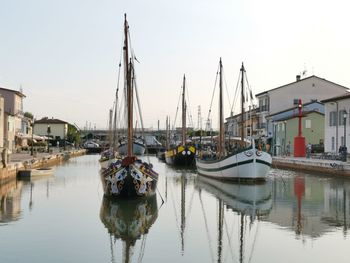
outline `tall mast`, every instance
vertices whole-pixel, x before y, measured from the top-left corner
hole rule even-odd
[[[185,145],[186,141],[186,109],[185,92],[185,76],[184,74],[183,81],[183,85],[182,102],[182,145]]]
[[[242,61],[242,66],[240,70],[241,72],[241,141],[244,142],[244,99],[245,101],[244,92],[244,73],[245,71],[244,66]]]
[[[219,128],[219,136],[218,149],[219,157],[222,157],[224,153],[224,123],[223,118],[224,120],[223,113],[223,101],[222,82],[222,62],[220,57],[219,68],[220,77],[219,80],[219,121],[220,121]]]
[[[132,74],[132,65],[130,61],[129,63],[128,44],[128,25],[126,17],[126,13],[125,15],[124,30],[124,38],[125,36],[124,45],[124,59],[126,74],[126,78],[127,100],[127,113],[128,125],[127,130],[128,128],[127,135],[128,144],[127,151],[127,155],[128,157],[133,156],[133,103],[133,99]]]

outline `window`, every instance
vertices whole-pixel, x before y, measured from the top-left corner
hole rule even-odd
[[[340,110],[339,113],[339,123],[340,125],[344,125],[344,113],[347,111],[343,110]]]
[[[310,119],[306,119],[305,122],[305,128],[310,129],[311,127],[311,120]]]
[[[330,111],[330,121],[329,126],[336,126],[337,124],[337,113],[336,111],[332,111],[331,113]]]
[[[331,145],[332,143],[331,148],[333,150],[335,150],[335,139],[333,136],[331,139]]]

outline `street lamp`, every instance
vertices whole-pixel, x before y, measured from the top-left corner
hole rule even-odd
[[[66,137],[67,129],[66,124],[64,124],[64,152],[66,149]]]
[[[347,112],[345,109],[343,112],[344,123],[343,121],[344,127],[344,140],[343,155],[343,161],[345,161],[346,163],[347,159],[347,154],[346,139],[346,124],[347,116]]]
[[[34,135],[33,137],[34,133],[34,117],[31,123],[32,130],[30,131],[32,132],[31,137],[31,156],[35,155],[34,154],[34,137],[33,139]]]
[[[338,150],[338,124],[340,117],[339,119],[338,112],[338,101],[333,101],[335,102],[331,102],[331,104],[336,104],[336,147],[335,151],[337,154]]]
[[[47,136],[48,134],[47,138],[48,137],[47,141],[48,145],[48,153],[49,151],[49,137],[51,132],[51,128],[50,125],[47,125]]]
[[[286,156],[286,142],[287,144],[286,139],[286,134],[287,122],[285,119],[284,124],[284,153]]]

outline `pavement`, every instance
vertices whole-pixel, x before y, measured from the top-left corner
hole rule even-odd
[[[40,152],[34,153],[34,156],[32,156],[30,151],[24,151],[17,153],[13,153],[9,155],[9,159],[8,162],[9,164],[18,163],[22,163],[26,161],[30,161],[34,159],[39,159],[48,158],[51,156],[59,154],[63,154],[66,152],[70,152],[68,151],[72,150],[67,148],[65,152],[63,149],[63,148],[52,147],[51,149],[50,147],[50,153],[46,152]]]

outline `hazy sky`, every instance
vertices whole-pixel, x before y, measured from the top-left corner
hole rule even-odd
[[[123,33],[123,14],[127,12],[133,48],[140,63],[136,65],[136,70],[145,126],[157,128],[157,120],[164,126],[166,115],[170,115],[173,121],[184,73],[187,77],[191,111],[195,126],[197,126],[197,107],[201,104],[203,120],[207,116],[219,58],[222,58],[231,100],[238,80],[240,65],[244,62],[254,94],[295,81],[296,75],[306,69],[308,76],[314,74],[350,88],[350,30],[349,1],[296,0],[292,1],[270,0],[215,0],[178,0],[174,1],[158,0],[29,0],[0,0],[0,87],[19,90],[21,85],[25,95],[24,110],[32,112],[37,119],[46,116],[62,119],[82,127],[88,122],[102,128],[107,128],[108,111],[113,104]],[[226,107],[226,117],[230,108]]]

